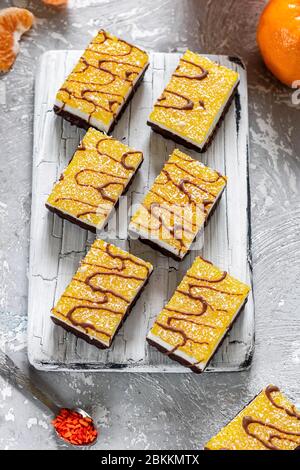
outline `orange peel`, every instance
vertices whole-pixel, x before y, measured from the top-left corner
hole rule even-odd
[[[258,24],[257,33],[257,41],[265,63],[271,72],[283,83],[291,87],[300,79],[300,0],[270,0],[263,11]]]

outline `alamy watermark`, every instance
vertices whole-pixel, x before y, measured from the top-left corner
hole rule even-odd
[[[178,249],[202,250],[204,242],[203,229],[206,217],[205,209],[205,205],[201,204],[180,204],[161,203],[153,202],[149,207],[142,204],[134,204],[130,205],[129,200],[126,196],[122,196],[119,200],[118,211],[114,207],[111,211],[111,205],[107,204],[100,204],[97,210],[97,214],[102,218],[104,214],[110,213],[107,223],[102,228],[102,223],[97,229],[97,237],[107,241],[125,240],[128,239],[135,240],[139,238],[145,238],[157,244],[161,242],[167,245],[176,245]],[[133,224],[129,224],[133,215],[135,215]]]
[[[300,105],[300,80],[297,80],[293,82],[292,87],[292,88],[296,90],[292,93],[292,103],[295,107],[296,106]]]

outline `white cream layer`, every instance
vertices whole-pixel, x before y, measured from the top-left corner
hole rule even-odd
[[[115,121],[125,105],[133,89],[140,77],[148,66],[150,62],[148,62],[141,71],[139,75],[135,79],[132,83],[132,87],[128,91],[126,95],[125,95],[123,104],[118,110],[115,117],[112,117],[109,123],[107,124],[80,110],[77,108],[69,106],[71,105],[66,104],[61,101],[57,99],[55,101],[55,105],[60,108],[74,116],[78,117],[88,123],[93,127],[97,129],[106,133],[108,132],[113,122]]]
[[[224,101],[222,106],[217,114],[203,141],[200,143],[184,135],[183,135],[171,128],[169,128],[158,122],[152,121],[149,117],[148,122],[153,124],[166,131],[171,133],[196,146],[201,150],[205,147],[206,144],[209,140],[222,115],[227,104],[233,93],[234,89],[239,85],[239,77],[233,86],[228,93]]]

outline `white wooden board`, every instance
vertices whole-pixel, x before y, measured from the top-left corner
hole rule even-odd
[[[48,212],[44,205],[54,183],[70,159],[84,133],[55,115],[52,110],[56,91],[80,55],[80,51],[49,51],[40,58],[36,80],[31,228],[30,249],[28,318],[28,352],[30,363],[40,370],[70,370],[164,372],[190,372],[146,344],[145,337],[157,314],[171,295],[199,252],[194,250],[180,264],[160,254],[137,241],[127,241],[126,219],[123,226],[124,239],[110,241],[153,263],[154,269],[151,280],[108,351],[101,351],[53,324],[50,318],[50,311],[72,277],[94,236],[88,232]],[[202,255],[241,280],[251,282],[249,235],[248,145],[248,115],[246,71],[237,63],[223,56],[210,56],[215,60],[240,72],[241,80],[239,92],[214,140],[212,145],[204,155],[180,147],[183,151],[227,175],[228,186],[217,209],[205,230],[205,241]],[[144,162],[129,191],[132,202],[140,202],[175,146],[172,142],[152,132],[146,124],[153,103],[162,91],[178,61],[179,53],[152,53],[151,63],[144,80],[122,118],[115,128],[113,135],[131,146],[144,152]],[[251,363],[254,341],[254,308],[252,294],[245,308],[213,360],[208,371],[236,371],[248,367]]]

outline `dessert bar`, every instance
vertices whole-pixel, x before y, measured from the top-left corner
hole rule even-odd
[[[226,177],[197,161],[177,149],[172,154],[139,207],[132,218],[129,227],[130,235],[137,236],[144,242],[153,244],[155,248],[163,250],[177,259],[182,259],[188,252],[194,239],[199,231],[204,225],[215,206],[226,186]]]
[[[84,53],[58,92],[55,101],[54,111],[72,123],[85,128],[92,126],[106,132],[111,132],[115,124],[141,81],[149,63],[148,54],[139,48],[102,30],[101,30],[88,46]]]
[[[109,348],[114,337],[135,303],[137,298],[148,279],[153,269],[152,265],[122,250],[115,246],[98,239],[94,242],[75,275],[52,311],[52,320],[59,325],[90,343],[100,348]]]
[[[250,289],[247,285],[235,279],[226,272],[222,271],[208,261],[197,257],[170,300],[157,317],[155,322],[147,337],[148,342],[153,346],[173,359],[188,367],[194,372],[199,373],[203,371],[213,356],[247,300]]]
[[[239,74],[225,66],[221,66],[205,57],[187,50],[180,60],[179,64],[162,94],[155,103],[154,108],[148,119],[148,124],[157,132],[177,142],[202,152],[206,150],[217,128],[229,107],[237,88],[239,81]]]
[[[143,161],[143,156],[142,152],[132,149],[120,142],[94,129],[90,128],[84,137],[81,144],[75,153],[71,161],[54,187],[46,203],[46,207],[60,216],[94,232],[103,228],[119,198],[126,190],[136,171]]]
[[[296,408],[281,392],[277,386],[270,385],[257,396],[226,426],[214,437],[206,444],[205,450],[300,450],[300,413]]]

